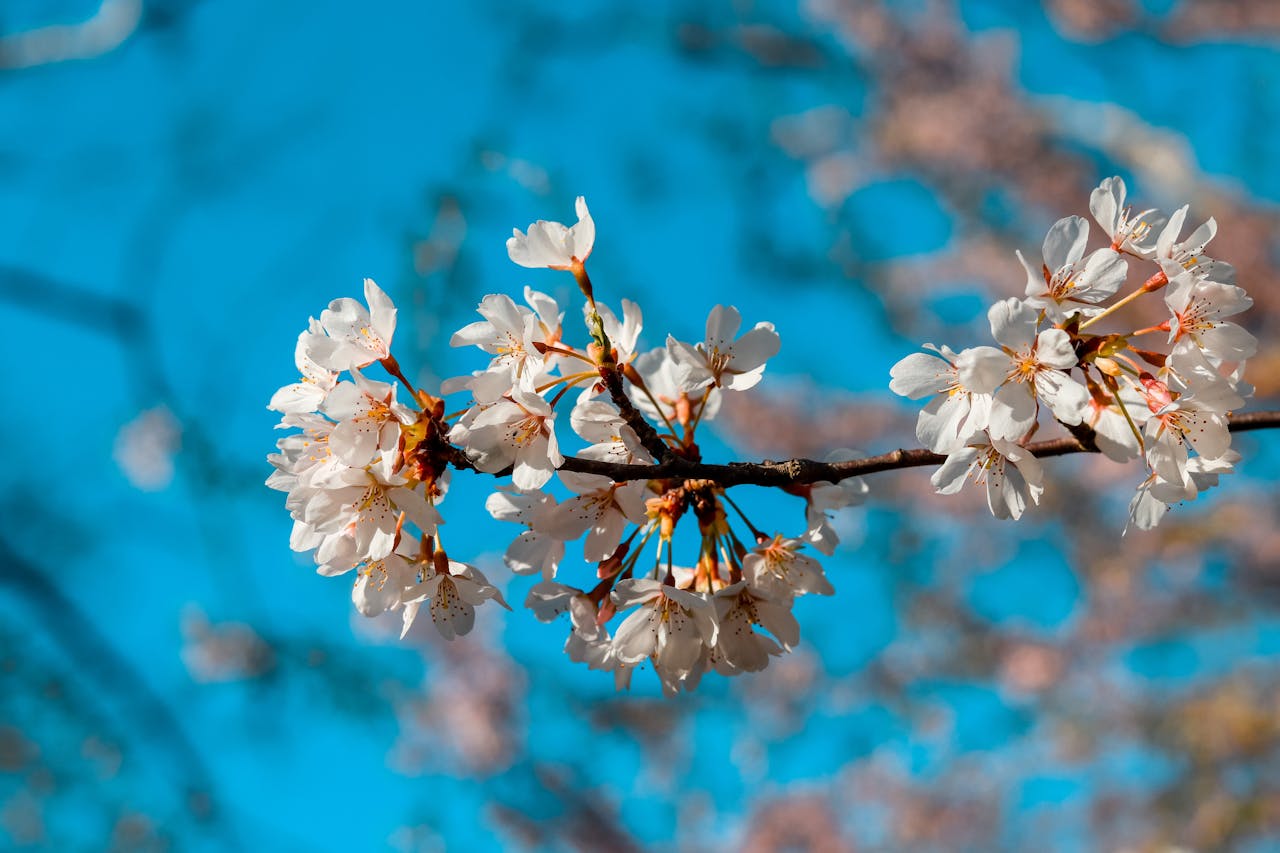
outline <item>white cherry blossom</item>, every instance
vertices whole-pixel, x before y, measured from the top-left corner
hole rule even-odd
[[[686,677],[698,662],[704,647],[714,646],[718,635],[715,610],[707,596],[681,589],[648,578],[621,580],[611,595],[618,612],[635,607],[618,627],[613,639],[613,654],[621,664],[633,666],[651,658],[664,684],[678,682]]]
[[[1164,481],[1155,471],[1139,486],[1129,506],[1129,524],[1143,530],[1155,529],[1174,503],[1195,499],[1201,493],[1217,485],[1220,475],[1232,473],[1241,456],[1233,450],[1216,459],[1208,459],[1199,456],[1191,458],[1187,463],[1184,479],[1179,482]]]
[[[755,672],[766,668],[770,657],[792,649],[799,643],[799,625],[790,608],[790,601],[782,602],[758,595],[747,583],[740,581],[716,592],[713,599],[719,625],[717,640],[714,648],[723,665],[720,670]],[[757,626],[764,628],[771,636],[766,636],[753,629]]]
[[[510,259],[518,265],[529,268],[545,268],[569,270],[586,262],[593,248],[595,237],[595,226],[584,198],[580,196],[574,201],[578,222],[569,228],[558,222],[540,220],[529,225],[527,235],[518,229],[513,229],[513,236],[506,241]]]
[[[645,494],[648,488],[644,481],[616,483],[606,477],[565,471],[560,473],[560,480],[575,496],[546,511],[535,523],[535,529],[562,541],[574,541],[586,534],[583,558],[592,562],[605,560],[615,552],[628,525],[643,523],[646,519]]]
[[[780,602],[789,602],[797,596],[808,594],[832,595],[835,591],[826,577],[820,562],[799,551],[805,543],[801,540],[784,538],[779,535],[758,545],[743,558],[743,573],[746,584],[757,595]]]
[[[711,385],[731,390],[746,390],[757,384],[763,376],[766,361],[780,351],[780,340],[771,322],[761,322],[740,337],[741,316],[734,306],[716,305],[707,319],[705,341],[694,346],[668,336],[667,349],[675,364],[679,386],[688,391]]]
[[[329,448],[345,463],[354,467],[361,467],[371,462],[378,454],[395,453],[399,444],[402,424],[412,424],[415,415],[395,399],[395,385],[368,379],[354,367],[351,372],[355,382],[345,381],[339,383],[327,397],[323,412],[337,422],[329,436]]]
[[[503,562],[516,574],[541,574],[547,581],[554,577],[565,552],[565,542],[539,529],[548,513],[557,506],[555,497],[540,490],[523,492],[513,486],[504,486],[486,498],[485,507],[495,519],[523,525],[527,528],[507,547]]]
[[[421,582],[406,589],[404,593],[404,603],[402,637],[406,635],[415,620],[421,606],[426,603],[433,622],[441,635],[450,640],[470,632],[474,625],[475,607],[491,599],[506,609],[511,610],[497,588],[492,585],[480,570],[470,565],[452,560],[440,561],[424,561],[427,570]],[[441,570],[436,567],[437,562],[447,562],[447,570]]]
[[[612,649],[612,642],[607,630],[599,623],[597,607],[582,590],[550,581],[543,581],[531,588],[526,599],[525,604],[541,622],[550,622],[566,612],[570,615],[572,629],[565,646],[566,653],[572,661],[587,664],[589,669],[613,669],[616,665]]]
[[[442,520],[438,511],[417,491],[407,488],[405,478],[371,467],[367,469],[350,469],[335,476],[329,488],[311,489],[303,497],[301,519],[321,533],[347,532],[353,537],[359,555],[366,559],[380,559],[391,553],[397,534],[401,512],[426,535],[433,535]]]
[[[1166,384],[1145,373],[1142,382],[1151,414],[1145,425],[1147,463],[1166,482],[1181,483],[1185,480],[1190,449],[1194,449],[1199,456],[1212,460],[1223,456],[1230,448],[1231,437],[1225,414],[1210,402],[1198,398],[1195,387],[1179,396]]]
[[[643,447],[633,428],[625,423],[614,404],[601,400],[587,400],[577,402],[570,416],[570,424],[576,434],[590,444],[577,454],[582,458],[624,464],[651,463],[653,458]]]
[[[1122,178],[1117,176],[1104,179],[1090,195],[1090,211],[1096,221],[1111,240],[1111,248],[1144,259],[1151,259],[1155,255],[1156,239],[1167,218],[1153,208],[1134,213],[1126,204],[1126,185]]]
[[[498,472],[509,465],[513,466],[512,481],[518,488],[529,490],[538,489],[547,483],[565,458],[560,452],[554,429],[555,412],[547,401],[532,391],[526,382],[513,388],[509,397],[498,401],[477,415],[467,428],[456,426],[450,431],[450,438],[464,447],[468,456],[481,472]]]
[[[1238,362],[1252,357],[1257,352],[1257,339],[1239,325],[1223,319],[1243,312],[1252,306],[1253,300],[1240,287],[1202,279],[1175,265],[1165,264],[1164,269],[1170,279],[1164,299],[1172,314],[1169,343],[1189,338],[1213,362]]]
[[[918,439],[934,452],[945,453],[964,442],[970,435],[987,427],[991,413],[992,394],[1005,378],[1009,360],[1001,350],[988,346],[967,349],[957,354],[949,348],[924,344],[932,353],[912,353],[895,364],[891,371],[890,391],[913,399],[933,397],[917,419],[916,434]]]
[[[527,374],[535,378],[544,371],[544,359],[537,349],[535,343],[546,343],[546,327],[535,312],[517,305],[508,295],[491,294],[484,297],[477,310],[485,319],[467,325],[454,334],[450,341],[451,346],[476,346],[494,356],[487,370],[474,374],[468,386],[478,402],[492,402],[499,399]]]
[[[1035,422],[1039,401],[1045,402],[1058,420],[1066,424],[1080,424],[1087,410],[1089,396],[1085,387],[1068,375],[1067,371],[1076,365],[1077,359],[1068,334],[1062,329],[1050,328],[1037,332],[1038,312],[1021,300],[1010,298],[994,304],[988,313],[992,334],[1008,356],[1006,380],[995,396],[989,426],[992,437],[1017,441],[1022,438]]]
[[[1190,206],[1184,205],[1173,213],[1159,235],[1157,242],[1155,255],[1156,259],[1170,261],[1185,269],[1196,270],[1206,273],[1215,268],[1214,260],[1204,255],[1205,248],[1217,233],[1217,224],[1215,219],[1211,217],[1199,226],[1184,239],[1179,239]]]
[[[803,539],[825,555],[832,555],[840,539],[831,522],[831,512],[859,504],[864,500],[868,492],[866,484],[859,477],[850,477],[835,483],[824,481],[792,488],[792,492],[805,498],[807,531]],[[862,454],[844,447],[831,451],[823,460],[827,462],[840,462],[860,458]]]
[[[1124,282],[1127,275],[1127,262],[1114,248],[1106,247],[1084,256],[1090,230],[1087,221],[1077,215],[1058,220],[1047,233],[1042,248],[1044,263],[1040,268],[1028,262],[1021,252],[1016,252],[1027,273],[1026,293],[1028,305],[1045,311],[1050,320],[1060,322],[1073,312],[1088,316],[1102,311],[1096,304],[1112,297]]]
[[[973,438],[968,445],[951,453],[930,480],[940,494],[955,494],[969,480],[985,488],[989,509],[996,518],[1018,520],[1026,509],[1028,501],[1037,505],[1043,490],[1043,476],[1041,467],[1030,451],[1011,442],[993,438],[984,433]]]
[[[648,393],[633,394],[635,406],[649,418],[655,421],[667,420],[674,424],[690,421],[701,408],[701,421],[710,421],[718,414],[722,401],[721,395],[711,393],[712,387],[688,388],[683,379],[685,372],[671,354],[668,348],[664,347],[651,350],[639,356],[633,366],[644,382]]]
[[[372,279],[364,279],[364,291],[367,308],[355,299],[345,297],[334,300],[321,315],[320,323],[328,337],[310,336],[307,355],[323,368],[338,371],[361,367],[390,357],[390,348],[396,325],[396,308],[391,300]]]

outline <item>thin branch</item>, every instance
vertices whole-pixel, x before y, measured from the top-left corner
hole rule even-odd
[[[895,450],[881,455],[831,463],[805,459],[719,464],[695,463],[671,454],[659,464],[645,465],[614,463],[571,457],[566,458],[560,470],[605,476],[617,482],[656,479],[707,479],[724,486],[750,485],[780,487],[825,481],[836,482],[852,477],[885,471],[942,464],[946,457],[922,448]],[[1044,458],[1080,453],[1098,453],[1098,448],[1088,446],[1075,436],[1032,443],[1026,447],[1037,457]],[[1230,431],[1235,432],[1280,428],[1280,410],[1233,414],[1229,419]],[[451,463],[459,469],[475,469],[462,450],[450,446],[446,452]],[[508,468],[493,474],[500,477],[511,474]]]
[[[643,447],[660,463],[666,464],[677,458],[648,421],[635,407],[625,389],[622,372],[616,364],[608,364],[600,367],[600,373],[614,403],[617,407],[623,420],[635,431]]]

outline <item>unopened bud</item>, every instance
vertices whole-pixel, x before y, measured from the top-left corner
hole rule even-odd
[[[1121,376],[1123,372],[1121,368],[1116,362],[1109,358],[1099,357],[1093,363],[1097,369],[1105,374],[1115,377]]]

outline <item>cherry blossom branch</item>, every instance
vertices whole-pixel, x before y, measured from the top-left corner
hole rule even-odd
[[[670,464],[674,460],[679,461],[646,418],[636,409],[624,387],[622,372],[616,364],[610,364],[600,367],[600,373],[612,400],[617,407],[622,418],[636,433],[643,447],[662,464]]]
[[[848,478],[891,470],[940,465],[947,457],[922,448],[894,450],[880,455],[839,462],[827,463],[806,459],[718,464],[696,463],[672,454],[659,464],[649,465],[614,463],[571,457],[566,458],[560,470],[608,477],[617,482],[666,479],[710,480],[722,486],[752,485],[770,487],[781,487],[819,482],[839,482]],[[1101,452],[1086,438],[1071,436],[1026,445],[1034,456],[1041,458]],[[1229,420],[1230,432],[1240,432],[1280,428],[1280,411],[1259,411],[1232,415]],[[463,470],[476,470],[459,447],[440,448],[454,467]],[[510,476],[511,468],[493,474],[498,477]]]

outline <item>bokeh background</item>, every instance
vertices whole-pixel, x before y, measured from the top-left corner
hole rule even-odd
[[[1018,850],[1280,850],[1280,448],[1267,432],[1238,437],[1243,472],[1199,505],[1178,508],[1157,532],[1119,537],[1137,471],[1087,457],[1052,461],[1045,503],[1017,525],[995,522],[976,499],[932,497],[925,470],[875,476],[872,502],[843,521],[844,547],[826,564],[838,596],[800,602],[803,646],[756,677],[707,679],[695,695],[665,700],[647,672],[628,694],[562,656],[567,628],[485,606],[474,634],[448,645],[425,622],[401,643],[397,623],[356,617],[346,581],[317,578],[308,556],[291,554],[282,496],[262,487],[274,439],[270,392],[295,378],[292,347],[307,318],[372,275],[401,306],[397,356],[424,384],[474,368],[475,358],[446,345],[482,295],[532,285],[571,298],[568,277],[513,267],[502,246],[513,225],[571,217],[573,196],[586,194],[600,230],[591,269],[601,295],[641,301],[651,346],[671,332],[693,340],[716,301],[778,324],[784,347],[758,392],[726,408],[708,452],[718,458],[822,454],[841,445],[876,452],[911,443],[914,409],[887,392],[888,367],[920,342],[985,343],[985,305],[1022,285],[1014,250],[1035,251],[1053,219],[1085,210],[1100,177],[1121,173],[1139,199],[1220,221],[1213,253],[1234,263],[1258,304],[1247,322],[1264,344],[1250,371],[1264,409],[1280,398],[1280,5],[1270,0],[888,0],[382,3],[221,0],[20,0],[0,5],[0,355],[7,366],[0,474],[0,848],[66,850]],[[520,602],[529,584],[500,568],[505,529],[480,510],[484,483],[460,476],[446,506],[451,541]],[[775,527],[799,529],[800,508],[780,503]]]

